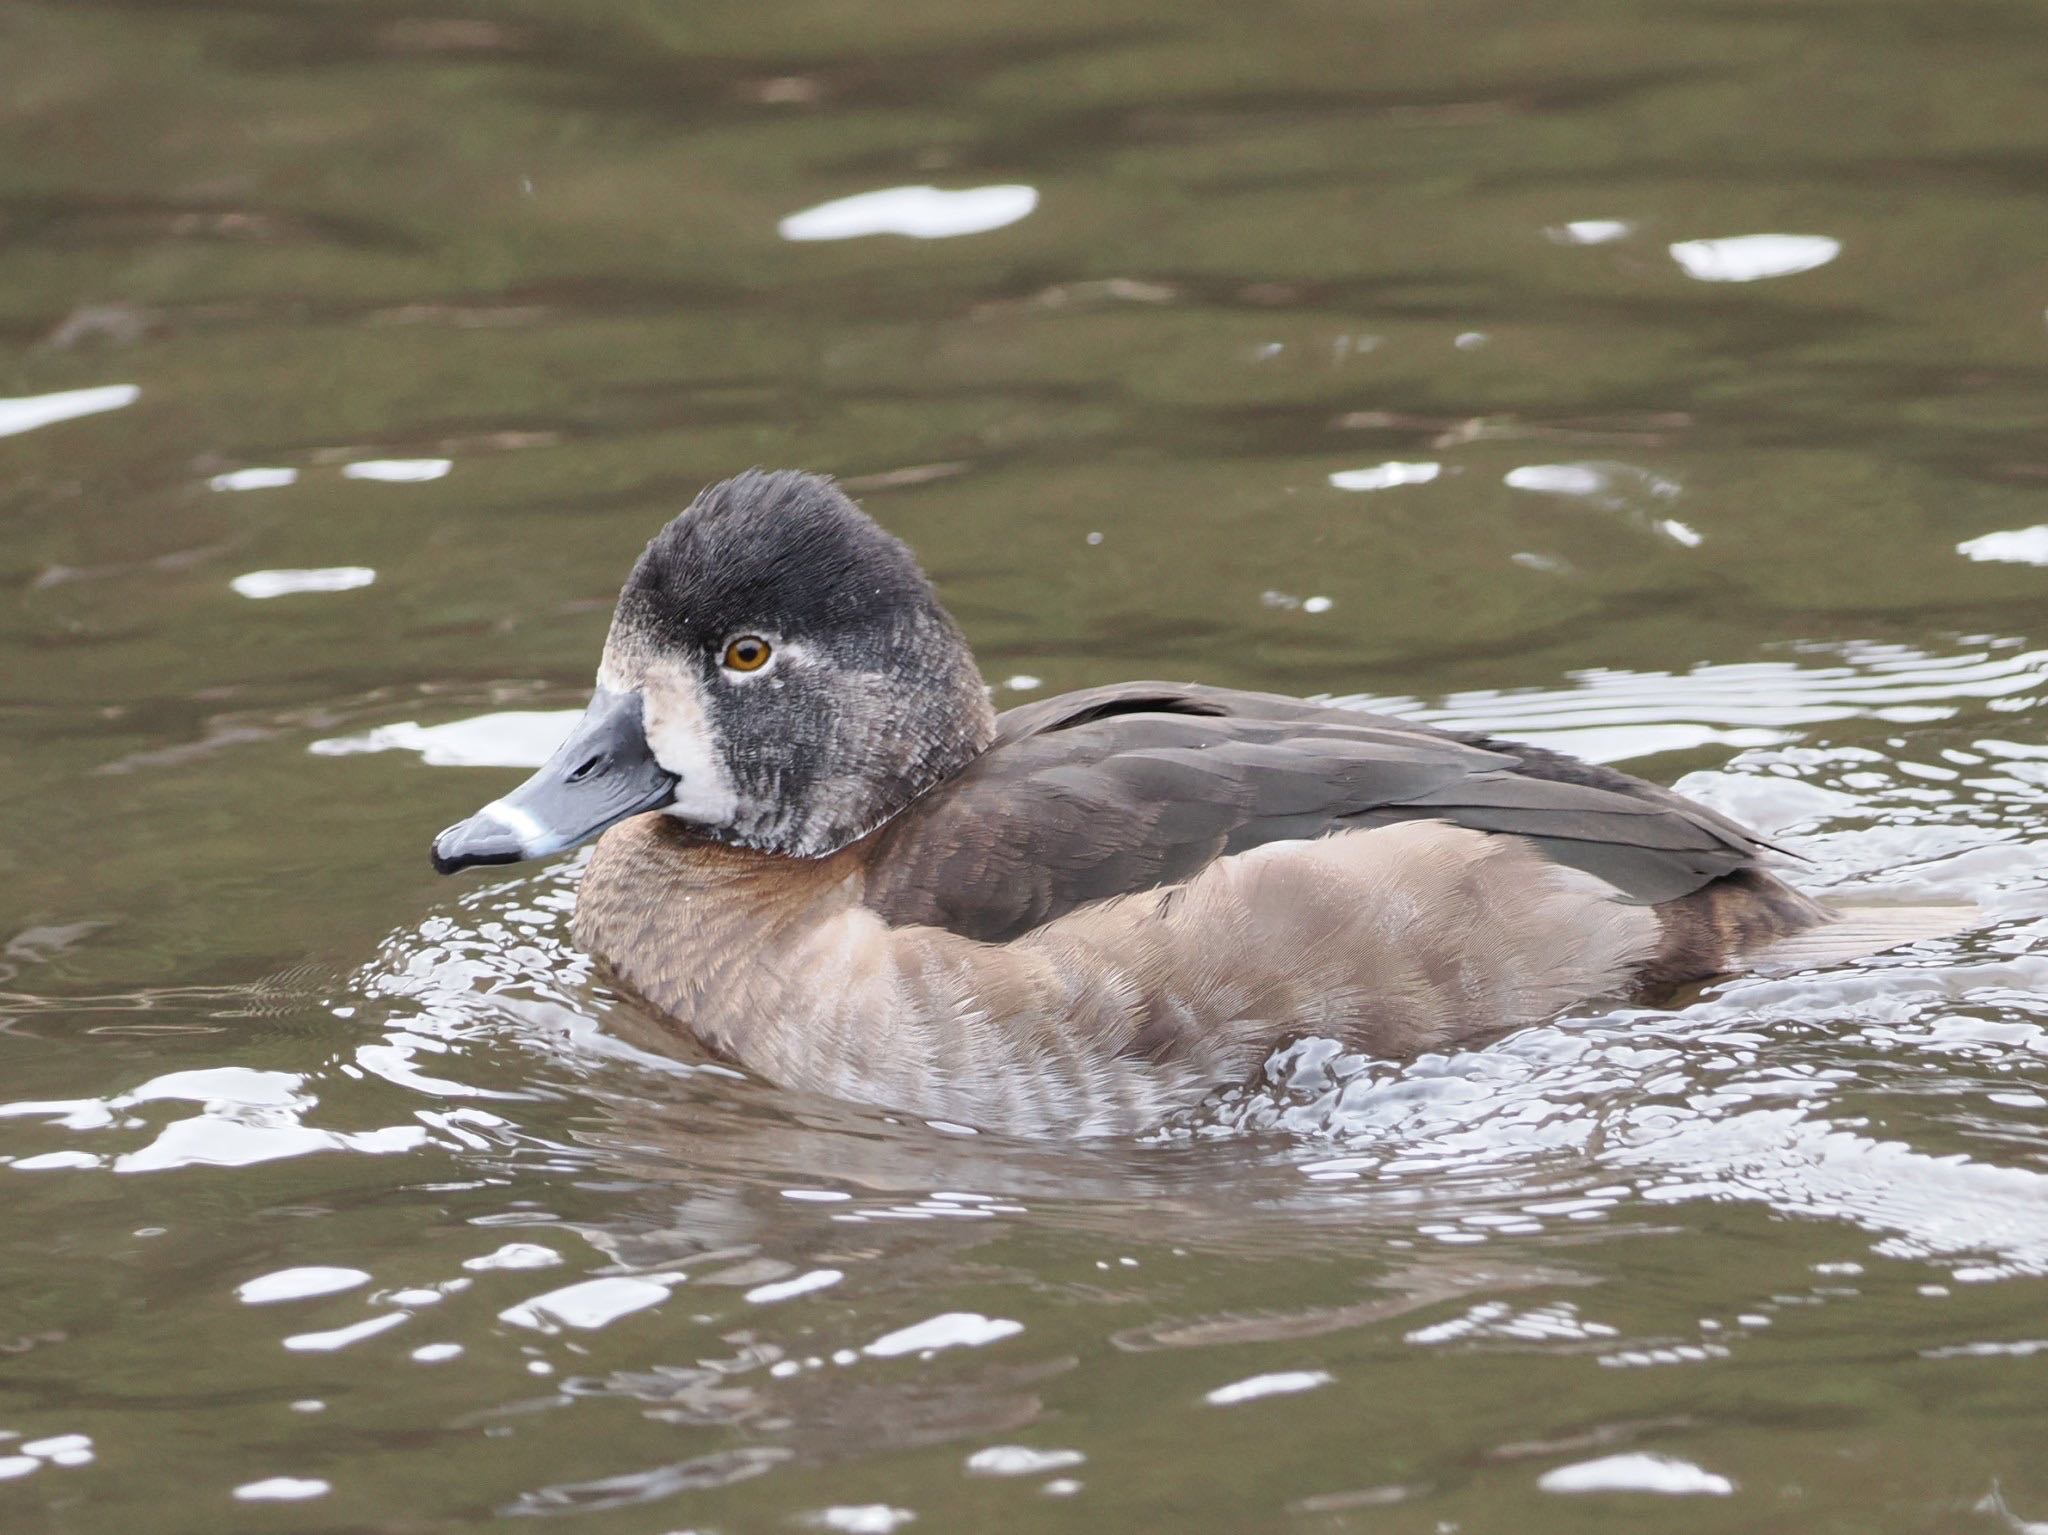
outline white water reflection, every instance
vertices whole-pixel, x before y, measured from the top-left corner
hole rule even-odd
[[[464,1260],[462,1267],[471,1271],[539,1269],[556,1266],[562,1262],[561,1256],[553,1249],[536,1243],[519,1242],[506,1244],[490,1253]]]
[[[2048,651],[1985,649],[1938,657],[1905,646],[1855,645],[1839,648],[1841,660],[1829,665],[1821,648],[1809,648],[1798,659],[1703,665],[1681,672],[1591,668],[1571,674],[1568,687],[1457,692],[1430,704],[1405,696],[1351,695],[1337,700],[1353,706],[1540,744],[1600,762],[1613,762],[1713,743],[1757,748],[1796,741],[1820,724],[1864,718],[1905,725],[1947,719],[1968,702],[1998,710],[2023,708],[2048,688]],[[1821,763],[1809,756],[1788,760],[1778,778],[1793,779]],[[1829,760],[1854,771],[1860,753],[1862,748],[1834,748]],[[1842,784],[1850,800],[1891,781],[1882,777],[1875,782]]]
[[[287,1351],[297,1353],[325,1353],[334,1352],[401,1326],[410,1318],[406,1312],[392,1312],[368,1318],[340,1328],[288,1336],[281,1341]]]
[[[1513,489],[1544,495],[1571,498],[1606,511],[1623,513],[1636,525],[1688,548],[1699,547],[1704,537],[1690,525],[1669,515],[1667,504],[1680,495],[1679,483],[1640,466],[1616,462],[1578,462],[1524,465],[1508,471],[1503,482]]]
[[[795,242],[830,241],[890,234],[922,239],[946,238],[988,232],[1020,221],[1035,211],[1039,198],[1035,187],[1013,184],[950,190],[924,185],[882,189],[827,202],[785,217],[777,225],[782,238]]]
[[[1958,553],[1973,561],[2048,565],[2048,525],[2037,525],[2021,529],[1994,532],[1961,542],[1956,547]]]
[[[1258,1375],[1207,1392],[1203,1399],[1213,1406],[1231,1406],[1271,1396],[1298,1394],[1331,1383],[1333,1376],[1320,1370],[1276,1372]]]
[[[1504,481],[1510,487],[1544,494],[1590,496],[1601,491],[1609,484],[1610,476],[1598,466],[1589,464],[1542,464],[1518,467],[1505,474]]]
[[[887,1535],[913,1522],[917,1516],[911,1510],[887,1504],[835,1505],[804,1516],[800,1522],[812,1527],[838,1532],[842,1535]]]
[[[538,767],[555,751],[580,716],[580,710],[555,711],[503,711],[428,727],[409,720],[385,725],[354,735],[316,740],[307,749],[317,756],[340,756],[396,750],[417,751],[428,765],[476,767]]]
[[[969,1312],[948,1312],[917,1324],[888,1333],[866,1345],[862,1352],[874,1357],[886,1358],[909,1354],[927,1355],[953,1347],[981,1347],[1023,1332],[1023,1324],[1010,1319],[989,1317]]]
[[[140,387],[130,384],[118,384],[32,396],[0,399],[0,437],[15,435],[69,420],[126,407],[139,398]]]
[[[1625,238],[1633,231],[1634,225],[1628,221],[1613,219],[1587,219],[1571,221],[1548,229],[1545,234],[1556,243],[1570,245],[1595,245],[1611,243]]]
[[[742,1298],[751,1304],[770,1304],[795,1298],[835,1286],[845,1277],[843,1271],[838,1269],[820,1269],[803,1274],[791,1279],[764,1284],[747,1290]]]
[[[596,1512],[657,1502],[688,1492],[727,1486],[763,1475],[790,1458],[792,1451],[778,1446],[749,1446],[713,1452],[680,1462],[632,1473],[583,1482],[556,1484],[523,1494],[500,1513],[517,1516]]]
[[[71,1131],[146,1131],[148,1118],[128,1112],[145,1104],[193,1101],[202,1105],[200,1114],[168,1122],[146,1146],[114,1154],[109,1165],[118,1173],[155,1172],[196,1166],[239,1167],[326,1151],[343,1150],[380,1155],[410,1150],[426,1142],[428,1131],[417,1125],[394,1125],[371,1130],[347,1132],[318,1129],[303,1123],[303,1116],[315,1106],[318,1097],[303,1087],[307,1079],[299,1074],[225,1067],[171,1074],[148,1081],[132,1091],[103,1098],[0,1104],[0,1117],[39,1117]],[[97,1153],[90,1153],[95,1167],[107,1160]]]
[[[73,1467],[92,1463],[95,1459],[94,1442],[90,1436],[80,1433],[71,1433],[52,1436],[23,1443],[19,1447],[22,1454],[61,1466]]]
[[[302,1501],[323,1496],[331,1491],[331,1484],[322,1479],[278,1476],[244,1484],[233,1489],[236,1501],[251,1502]]]
[[[1331,473],[1327,481],[1333,488],[1351,491],[1372,491],[1434,482],[1442,474],[1442,465],[1434,461],[1410,462],[1389,461],[1374,466]]]
[[[1565,1301],[1520,1310],[1505,1301],[1494,1300],[1476,1304],[1456,1318],[1408,1331],[1403,1340],[1414,1345],[1427,1346],[1483,1340],[1542,1342],[1560,1341],[1575,1342],[1597,1341],[1618,1337],[1618,1328],[1584,1318],[1575,1304]],[[1504,1215],[1493,1229],[1509,1233],[1522,1223]]]
[[[92,1464],[97,1458],[93,1439],[84,1433],[65,1433],[9,1446],[5,1452],[0,1452],[0,1482],[16,1480],[49,1466],[74,1468]],[[13,1432],[0,1433],[0,1442],[17,1438]]]
[[[372,1276],[361,1269],[326,1266],[302,1266],[270,1273],[245,1282],[237,1287],[236,1294],[245,1304],[262,1305],[319,1297],[341,1292],[368,1283]]]
[[[1261,594],[1260,600],[1263,606],[1313,615],[1320,615],[1331,611],[1334,605],[1333,599],[1325,595],[1312,595],[1305,597],[1275,590],[1267,590]]]
[[[452,471],[452,460],[444,458],[424,458],[420,459],[399,459],[367,460],[350,463],[343,467],[342,474],[348,479],[393,483],[422,483],[446,477]]]
[[[565,1326],[583,1331],[599,1329],[622,1317],[659,1305],[668,1298],[670,1288],[688,1278],[682,1273],[674,1273],[648,1277],[605,1276],[553,1290],[501,1311],[499,1319],[520,1327],[549,1333]]]
[[[215,475],[208,480],[209,488],[218,492],[231,492],[288,487],[297,482],[298,470],[290,467],[250,467]]]
[[[17,1171],[37,1171],[92,1168],[102,1165],[102,1158],[92,1153],[77,1151],[55,1151],[18,1158],[10,1164]]]
[[[230,586],[238,595],[255,600],[265,600],[287,595],[337,592],[358,589],[375,583],[376,572],[368,567],[344,566],[340,567],[266,570],[245,573],[232,579]]]
[[[1545,1492],[1567,1494],[1635,1492],[1673,1496],[1694,1495],[1729,1496],[1735,1489],[1733,1481],[1686,1461],[1660,1454],[1638,1452],[1621,1454],[1559,1467],[1543,1474],[1537,1484]]]
[[[1670,253],[1687,275],[1699,281],[1737,283],[1797,274],[1831,263],[1841,253],[1841,242],[1826,236],[1770,233],[1682,242],[1669,246]]]
[[[976,1451],[966,1460],[966,1469],[978,1475],[1001,1477],[1017,1477],[1043,1474],[1050,1471],[1066,1469],[1085,1463],[1086,1455],[1077,1449],[1043,1449],[1019,1445],[996,1445]]]

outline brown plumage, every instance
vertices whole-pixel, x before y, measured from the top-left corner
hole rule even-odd
[[[443,869],[555,852],[608,826],[583,878],[574,931],[629,987],[716,1052],[787,1085],[1020,1134],[1130,1132],[1243,1080],[1287,1037],[1319,1032],[1390,1058],[1484,1037],[1595,999],[1708,978],[1778,954],[1812,964],[1959,927],[1962,913],[1908,913],[1848,923],[1761,868],[1767,844],[1719,814],[1632,776],[1535,748],[1273,695],[1150,682],[1091,689],[992,715],[963,640],[907,553],[824,480],[754,473],[709,490],[648,547],[623,593],[586,722],[528,784],[436,840]]]
[[[1217,1085],[1243,1080],[1287,1033],[1337,1034],[1378,1055],[1405,1056],[1455,1040],[1478,1023],[1494,1030],[1542,1020],[1587,997],[1617,991],[1657,947],[1657,918],[1587,875],[1543,859],[1524,842],[1422,821],[1258,848],[1214,861],[1185,883],[1078,907],[1005,943],[980,942],[929,924],[891,924],[867,902],[872,850],[866,843],[805,864],[701,842],[660,816],[641,816],[607,833],[588,867],[574,925],[578,941],[608,958],[617,977],[720,1054],[790,1086],[1015,1133],[1133,1131],[1191,1105]]]

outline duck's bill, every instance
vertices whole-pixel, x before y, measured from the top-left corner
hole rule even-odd
[[[626,817],[669,804],[678,780],[655,760],[643,728],[641,695],[598,689],[582,718],[554,754],[519,788],[438,834],[431,849],[434,867],[444,875],[477,865],[501,864],[543,857],[576,846]]]

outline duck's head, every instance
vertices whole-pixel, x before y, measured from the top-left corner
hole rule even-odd
[[[859,838],[971,762],[993,738],[993,713],[965,641],[908,549],[824,478],[801,473],[750,471],[706,490],[647,545],[622,589],[587,712],[553,756],[525,784],[437,836],[432,855],[440,872],[540,857],[566,849],[639,812],[664,811],[711,840],[791,857],[821,856]]]

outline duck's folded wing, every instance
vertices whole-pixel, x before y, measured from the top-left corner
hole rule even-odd
[[[881,834],[868,865],[867,904],[892,923],[922,923],[990,941],[1007,940],[1088,903],[1186,881],[1217,858],[1269,843],[1418,818],[1525,837],[1554,861],[1589,872],[1640,903],[1667,902],[1756,861],[1766,846],[1732,821],[1641,780],[1528,747],[1460,736],[1403,721],[1267,695],[1158,684],[1128,684],[1050,699],[1003,715],[995,747],[962,776],[916,803]]]

